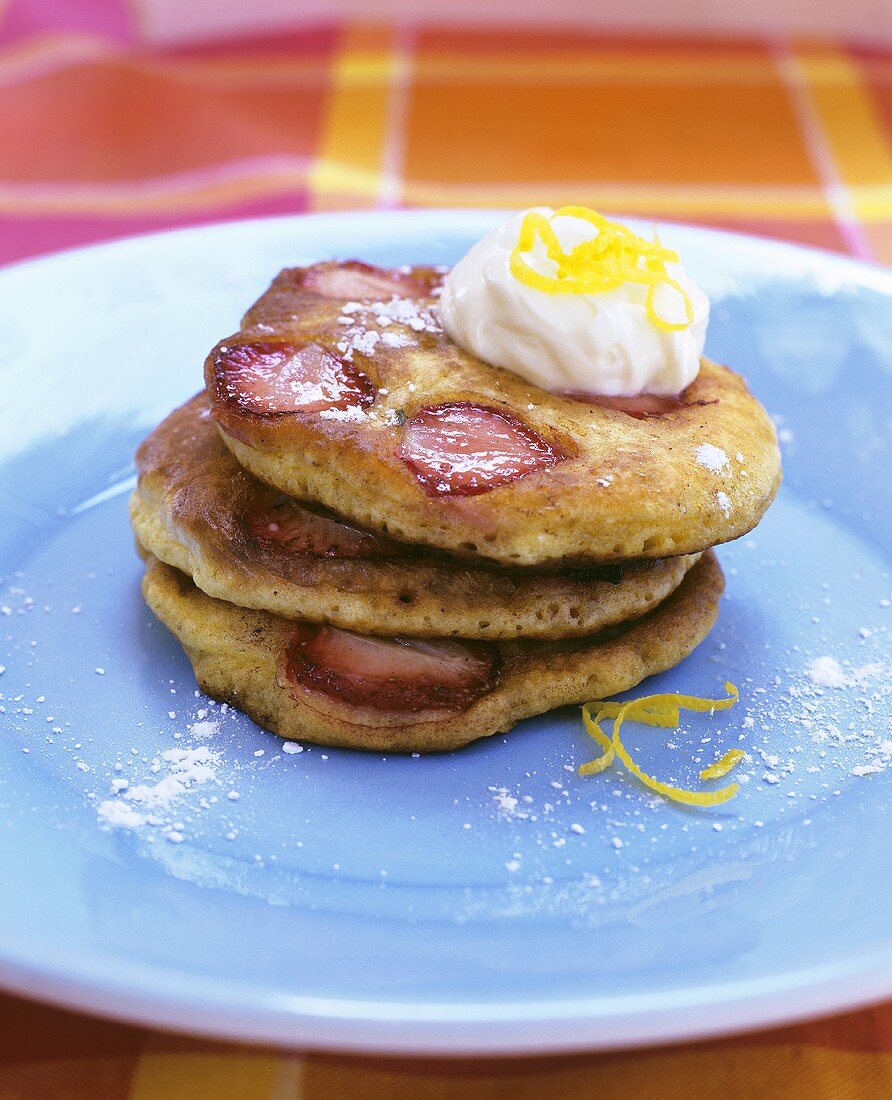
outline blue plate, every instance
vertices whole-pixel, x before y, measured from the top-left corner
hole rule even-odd
[[[655,799],[619,769],[581,780],[574,768],[595,753],[573,708],[550,714],[453,755],[390,758],[309,747],[297,754],[241,716],[200,697],[181,649],[144,608],[126,510],[136,444],[157,421],[200,386],[202,357],[281,266],[353,254],[382,264],[453,261],[499,217],[491,213],[419,212],[262,220],[138,238],[40,260],[0,271],[2,433],[0,437],[0,704],[0,982],[9,989],[91,1011],[177,1029],[297,1046],[400,1052],[553,1051],[651,1043],[770,1024],[853,1006],[892,994],[892,744],[890,736],[892,275],[842,258],[732,235],[670,226],[664,234],[714,300],[707,352],[741,370],[779,424],[787,472],[781,494],[757,532],[719,551],[729,582],[716,630],[692,657],[645,688],[719,695],[725,679],[740,685],[741,704],[671,732],[631,727],[628,740],[648,770],[686,784],[730,746],[747,750],[740,797],[713,811],[693,811]]]

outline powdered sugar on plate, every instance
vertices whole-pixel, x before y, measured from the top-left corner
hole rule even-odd
[[[809,663],[807,670],[808,679],[814,684],[820,687],[841,688],[848,686],[849,680],[838,661],[833,656],[825,655],[816,658]]]
[[[217,780],[220,755],[205,746],[193,749],[170,748],[153,760],[149,770],[153,775],[163,771],[163,777],[155,782],[132,783],[126,780],[126,786],[121,788],[122,780],[112,779],[112,790],[123,790],[119,797],[102,801],[97,808],[98,818],[113,826],[133,828],[145,825],[162,825],[186,795],[198,788]]]

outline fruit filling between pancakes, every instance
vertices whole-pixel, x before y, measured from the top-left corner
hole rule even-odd
[[[273,491],[261,491],[250,503],[244,518],[245,527],[251,536],[263,545],[278,547],[289,554],[307,554],[315,557],[344,558],[406,557],[412,554],[412,548],[396,542],[386,537],[357,527],[323,508],[313,508]]]
[[[443,568],[467,569],[467,562],[416,546],[399,542],[384,535],[361,528],[323,507],[302,502],[265,487],[258,487],[241,514],[240,523],[244,536],[266,551],[286,560],[299,555],[333,560],[416,559],[425,558]],[[516,580],[536,576],[562,576],[583,583],[593,584],[601,581],[618,586],[625,576],[647,568],[647,562],[629,562],[621,564],[569,566],[559,571],[516,571],[512,574]]]
[[[302,625],[296,629],[285,659],[286,674],[291,683],[308,690],[324,694],[342,704],[396,714],[415,714],[428,711],[461,712],[496,685],[498,673],[498,653],[494,648],[481,644],[470,645],[446,640],[428,640],[363,636],[329,626]]]

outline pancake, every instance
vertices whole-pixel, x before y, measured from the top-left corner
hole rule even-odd
[[[768,416],[736,373],[704,358],[698,377],[677,399],[656,397],[583,399],[544,392],[511,373],[488,365],[465,353],[445,336],[435,315],[439,273],[427,267],[389,271],[350,261],[284,270],[245,316],[240,332],[216,345],[205,362],[205,379],[214,417],[238,462],[265,482],[293,496],[320,503],[364,527],[397,539],[513,566],[654,559],[693,553],[740,536],[755,527],[777,490],[781,475],[776,435]]]
[[[695,559],[690,556],[630,567],[606,566],[582,572],[546,574],[483,568],[360,530],[335,516],[302,505],[261,484],[243,470],[223,444],[208,414],[206,396],[201,393],[169,416],[142,444],[137,452],[138,484],[131,501],[131,522],[140,543],[161,560],[185,572],[207,594],[245,607],[271,611],[284,617],[323,621],[363,633],[451,636],[471,638],[558,637],[588,634],[645,613],[673,591]]]
[[[142,589],[149,606],[181,642],[193,666],[198,683],[207,694],[237,706],[265,728],[285,738],[307,740],[326,745],[378,751],[430,751],[455,749],[475,740],[508,730],[520,720],[560,706],[606,697],[635,686],[646,677],[674,666],[700,643],[713,625],[724,581],[712,552],[703,555],[671,596],[647,616],[619,628],[577,641],[492,643],[372,638],[326,626],[298,623],[264,612],[245,609],[207,596],[182,573],[149,556]]]

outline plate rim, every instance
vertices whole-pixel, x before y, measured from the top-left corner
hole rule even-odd
[[[511,1002],[410,1002],[339,1000],[267,992],[265,1006],[256,988],[190,974],[187,989],[171,990],[180,971],[149,964],[123,964],[113,953],[96,952],[82,956],[66,971],[40,966],[20,944],[17,953],[0,944],[0,986],[25,997],[133,1024],[245,1042],[272,1043],[284,1048],[421,1056],[551,1054],[662,1045],[793,1023],[881,1001],[892,993],[892,936],[886,945],[847,959],[844,965],[809,967],[764,978],[695,986],[674,985],[657,993],[624,995],[629,1007],[617,1012],[618,1000],[600,997]],[[139,245],[251,230],[256,227],[344,224],[435,223],[430,233],[495,220],[508,211],[485,208],[426,208],[407,210],[285,214],[223,220],[120,237],[21,259],[0,267],[0,279],[65,263],[125,251]],[[729,240],[738,248],[781,255],[796,254],[892,296],[892,268],[807,245],[683,222],[659,220],[659,224],[705,240]],[[251,995],[239,1002],[234,995],[248,989]],[[677,1021],[684,994],[689,1001]]]
[[[201,1037],[274,1046],[290,1050],[420,1057],[539,1056],[665,1046],[782,1027],[886,1001],[892,982],[892,944],[841,966],[808,967],[773,977],[677,988],[656,993],[627,995],[628,1011],[617,1015],[614,1000],[587,998],[521,1002],[522,1012],[512,1002],[404,1002],[342,1000],[266,993],[267,1004],[246,1005],[243,985],[190,976],[187,994],[171,996],[171,978],[181,977],[180,972],[146,964],[115,964],[119,978],[104,983],[86,975],[101,954],[80,957],[76,981],[26,964],[8,962],[0,951],[0,985],[30,999],[108,1019]],[[129,971],[144,978],[135,1002]],[[687,994],[688,1003],[681,1014],[679,992]],[[243,994],[235,1004],[225,995],[227,991]],[[635,1023],[635,1034],[628,1034],[626,1024]]]
[[[517,212],[508,208],[466,207],[424,207],[395,210],[357,210],[263,215],[245,218],[235,218],[142,232],[40,253],[0,265],[0,276],[81,256],[128,248],[135,244],[215,233],[221,230],[249,229],[254,226],[313,222],[323,225],[327,222],[411,221],[429,218],[461,221],[467,219],[494,220]],[[892,266],[864,259],[830,249],[772,237],[671,219],[652,219],[612,212],[608,215],[637,225],[654,225],[712,239],[727,239],[740,247],[749,246],[761,251],[766,250],[794,253],[849,270],[864,282],[872,283],[881,290],[892,294]]]

